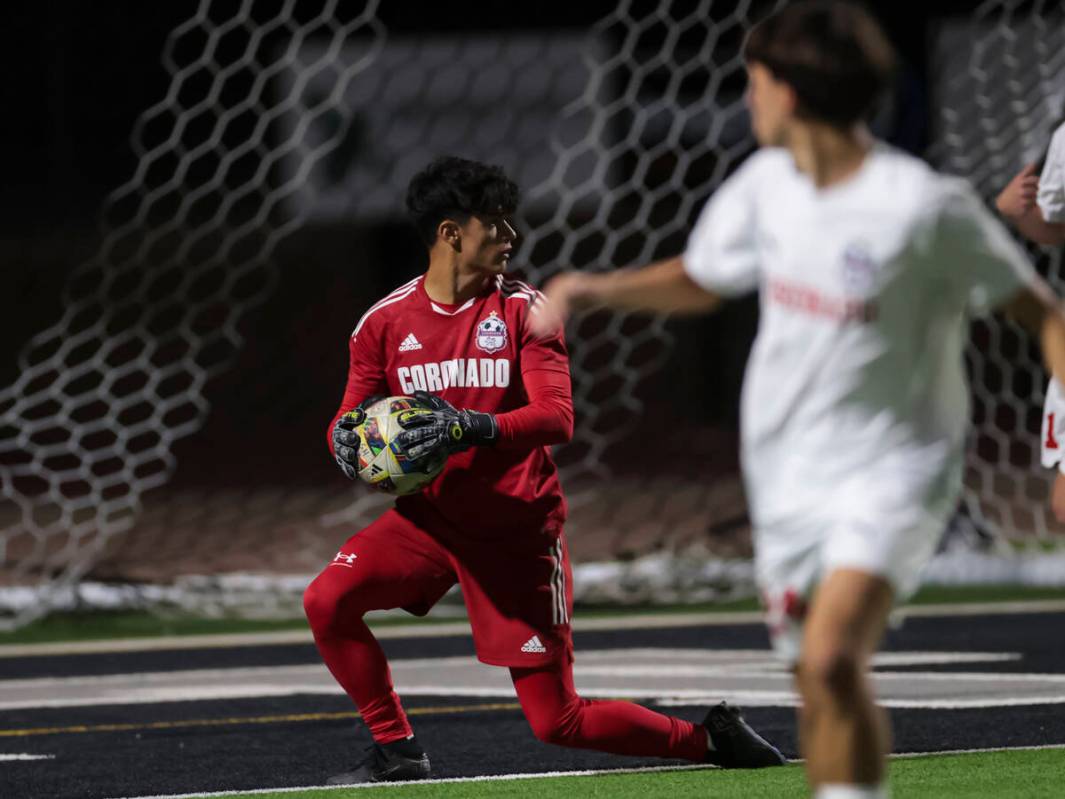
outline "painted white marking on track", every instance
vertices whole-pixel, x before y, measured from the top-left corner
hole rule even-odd
[[[46,760],[54,759],[56,755],[48,755],[21,753],[11,753],[13,754],[0,753],[0,762],[9,761],[23,761]]]
[[[794,707],[797,703],[790,673],[766,650],[738,650],[712,651],[696,649],[651,650],[638,648],[581,652],[574,666],[575,683],[582,696],[626,698],[676,705],[714,703],[723,699],[741,705]],[[305,664],[288,666],[212,669],[58,678],[0,680],[0,709],[124,705],[300,695],[342,695],[342,691],[322,664]],[[1063,703],[1065,695],[1065,675],[976,671],[882,671],[886,667],[956,664],[962,668],[978,663],[1014,662],[1020,656],[1014,652],[892,652],[876,657],[873,679],[880,702],[888,707],[964,708]],[[464,657],[397,659],[390,665],[398,692],[407,696],[441,696],[514,699],[514,689],[507,671]]]
[[[961,699],[878,699],[877,704],[885,708],[951,710],[1065,704],[1065,695],[1034,695],[1022,698],[1004,697],[983,697],[969,700]],[[655,704],[662,707],[669,707],[714,704],[724,698],[731,703],[748,707],[799,707],[799,699],[796,694],[788,692],[745,692],[739,691],[726,694],[716,693],[705,693],[658,699]]]

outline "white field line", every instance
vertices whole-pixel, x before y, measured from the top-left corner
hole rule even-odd
[[[775,677],[791,679],[791,675],[783,668],[771,668],[770,664],[754,663],[745,664],[727,664],[672,666],[651,664],[610,666],[606,665],[580,665],[574,670],[578,678],[591,676],[625,678],[645,677],[696,678],[727,677]],[[873,676],[878,681],[896,681],[909,682],[916,678],[929,681],[1016,682],[1065,682],[1065,674],[1018,673],[1004,672],[967,672],[875,671]],[[973,661],[942,659],[936,663],[961,663]]]
[[[645,655],[644,650],[634,649],[590,650],[577,660],[574,673],[579,677],[585,674],[625,676],[655,674],[670,677],[714,673],[727,668],[726,674],[738,676],[790,676],[778,661],[765,657],[766,652],[758,650],[743,651],[661,650],[653,654],[672,653],[669,664],[619,666],[597,661],[635,660]],[[202,685],[238,674],[245,680],[286,675],[295,678],[312,678],[326,675],[325,666],[318,663],[275,666],[259,666],[58,677],[23,678],[0,681],[0,687],[6,689],[43,688],[75,685],[141,687],[172,682],[176,680]],[[894,652],[874,659],[875,665],[929,665],[1004,662],[1019,660],[1018,653],[932,652]],[[968,672],[878,672],[875,677],[907,679],[914,677],[949,680],[967,676],[975,680],[1065,681],[1065,674],[1056,673]],[[404,672],[422,668],[438,672],[443,668],[479,665],[472,657],[463,655],[438,658],[397,659]],[[676,664],[677,660],[686,657],[703,663]],[[734,660],[730,663],[712,662]],[[754,662],[746,658],[758,657]]]
[[[932,752],[918,752],[894,753],[890,755],[890,759],[904,759],[971,754],[1022,751],[1033,751],[1065,749],[1065,744],[1048,744],[1044,745],[1032,745],[1022,746],[948,750],[944,750]]]
[[[310,786],[279,788],[263,788],[251,790],[177,794],[162,794],[131,797],[116,797],[112,799],[207,799],[211,797],[231,797],[267,793],[292,793],[311,790],[328,791],[338,791],[365,788],[401,788],[413,785],[465,783],[541,779],[560,777],[591,777],[605,775],[686,771],[697,770],[712,770],[713,767],[695,765],[683,766],[672,766],[533,773],[434,779],[425,780],[414,783],[392,782],[342,786]],[[889,759],[909,759],[957,755],[1020,751],[1054,750],[1065,749],[1065,744],[1044,745],[922,752],[891,754]],[[798,764],[803,760],[793,760],[789,763]]]
[[[576,664],[575,673],[581,692],[588,696],[651,700],[667,704],[699,704],[724,697],[739,704],[792,707],[797,703],[789,674],[763,651],[633,650],[588,651]],[[0,709],[50,708],[107,705],[129,705],[164,702],[310,695],[342,695],[342,691],[320,664],[189,670],[185,671],[31,678],[0,681]],[[986,707],[1031,704],[1058,704],[1065,689],[1065,674],[974,672],[877,671],[874,680],[883,687],[918,682],[980,685],[1004,683],[995,696],[907,696],[883,689],[881,701],[889,707]],[[514,699],[513,685],[507,680],[478,679],[463,685],[439,679],[444,668],[469,669],[472,665],[487,672],[496,671],[465,656],[396,661],[396,679],[402,693],[411,696],[455,696]],[[884,664],[909,665],[1014,661],[1019,657],[1016,653],[891,652],[881,657]],[[649,677],[670,680],[666,685],[617,685],[618,681]],[[1026,697],[1017,689],[1032,683],[1032,698]],[[639,663],[643,654],[651,655],[653,663]]]
[[[714,766],[692,765],[593,770],[546,772],[522,774],[485,775],[479,776],[420,780],[416,782],[383,782],[337,786],[311,786],[202,793],[156,795],[132,797],[117,797],[113,799],[199,799],[209,797],[224,797],[266,793],[287,793],[312,790],[321,791],[338,791],[377,787],[400,788],[421,785],[499,781],[509,781],[558,777],[579,777],[621,774],[668,772],[698,770],[714,770]]]
[[[731,674],[746,675],[786,674],[787,668],[767,650],[742,650],[656,649],[627,648],[614,650],[591,650],[579,654],[575,667],[576,674],[640,674],[642,666],[612,666],[618,659],[631,660],[646,658],[667,661],[664,665],[653,666],[655,673],[671,676],[682,676],[689,671],[701,675],[710,670],[729,669]],[[326,675],[325,665],[315,663],[272,666],[244,666],[240,667],[57,677],[23,678],[0,681],[0,687],[7,689],[27,687],[116,684],[126,686],[133,682],[139,685],[171,681],[175,679],[195,680],[201,684],[237,673],[247,677],[287,674],[295,676]],[[1020,660],[1021,654],[1008,652],[914,652],[882,653],[874,656],[874,666],[906,666],[1006,662]],[[449,667],[466,667],[477,663],[471,655],[445,657],[396,659],[404,671],[422,668],[436,671]],[[1004,673],[988,673],[988,679],[1022,678],[1022,674]],[[1033,679],[1065,679],[1061,674],[1032,674]],[[912,675],[918,672],[876,672],[877,675]],[[930,672],[948,677],[953,673]],[[696,663],[677,663],[686,660]]]
[[[908,605],[898,609],[895,613],[902,617],[972,616],[983,615],[1003,615],[1065,612],[1065,599],[1008,601],[998,602],[946,603],[922,605]]]
[[[8,701],[0,705],[3,710],[151,704],[178,701],[195,701],[309,695],[342,695],[342,689],[315,685],[285,687],[252,685],[245,689],[221,687],[208,690],[187,688],[163,690],[119,699],[95,697],[47,700]],[[630,688],[582,689],[581,695],[587,698],[644,700],[665,707],[715,704],[723,699],[735,704],[750,707],[798,707],[798,696],[790,690],[771,690],[731,689],[723,687],[711,693],[703,689],[675,689],[667,692]],[[1065,704],[1065,693],[1059,694],[1043,694],[1021,697],[987,697],[939,699],[931,698],[879,698],[877,703],[886,708],[947,710]],[[458,696],[485,699],[515,699],[513,690],[473,687],[456,690],[454,686],[436,685],[412,685],[403,687],[402,692],[404,696]]]
[[[263,633],[214,634],[31,644],[0,644],[0,658],[45,655],[172,650],[313,643],[309,629]],[[624,617],[573,619],[574,631],[620,630],[654,628],[681,628],[699,626],[727,626],[763,623],[763,614],[757,610],[743,612],[660,614],[650,613]],[[919,617],[1052,613],[1065,613],[1065,600],[1032,600],[1013,602],[976,603],[955,603],[931,605],[906,606],[895,612],[898,617]],[[375,637],[381,639],[469,636],[470,632],[467,621],[432,624],[372,625]]]
[[[1007,682],[1037,682],[1060,683],[1065,684],[1065,674],[1057,673],[1035,673],[987,672],[928,672],[908,671],[906,672],[875,672],[874,677],[877,682],[888,681],[900,681],[907,682],[915,679],[926,680],[930,682],[990,682],[994,683]]]
[[[92,697],[46,700],[7,701],[0,704],[0,710],[14,710],[34,708],[58,708],[152,704],[179,701],[194,701],[311,695],[343,695],[342,688],[308,685],[287,687],[250,685],[246,689],[222,687],[207,690],[186,688],[162,690],[119,698],[107,697]],[[723,699],[746,706],[774,707],[795,707],[798,703],[796,695],[790,691],[722,690],[710,693],[703,689],[676,689],[666,693],[645,689],[608,688],[603,690],[580,690],[584,698],[646,700],[665,706],[715,704]],[[440,696],[517,700],[512,688],[470,687],[456,690],[454,685],[430,685],[403,686],[400,692],[405,696]],[[917,707],[932,707],[935,699],[917,703]],[[1043,700],[1018,704],[1057,704]]]
[[[263,633],[210,634],[103,640],[0,645],[0,658],[45,655],[169,650],[314,643],[309,628]],[[758,611],[678,614],[645,614],[623,617],[574,619],[572,626],[575,631],[674,628],[752,624],[761,624],[764,616]],[[370,621],[376,639],[389,639],[470,636],[469,621],[422,624],[375,625]]]
[[[43,760],[54,759],[56,755],[25,754],[27,753],[14,753],[10,754],[0,753],[0,762],[15,761],[24,761]]]
[[[1014,698],[990,698],[946,700],[889,700],[882,702],[883,706],[890,708],[909,709],[931,709],[946,710],[1045,705],[1056,705],[1065,704],[1065,694]]]
[[[45,700],[13,700],[0,703],[0,710],[18,710],[34,708],[55,708],[121,706],[173,702],[213,701],[236,699],[250,699],[270,697],[285,697],[299,695],[343,695],[342,689],[324,688],[320,686],[299,686],[287,687],[250,685],[246,689],[219,687],[170,689],[119,698],[84,697],[80,698]],[[497,692],[483,696],[497,696]],[[418,692],[406,692],[414,695]]]
[[[953,710],[1052,705],[1065,704],[1065,694],[1052,694],[1018,698],[1014,697],[986,697],[970,699],[888,699],[878,698],[877,705],[890,709]],[[747,707],[799,707],[798,695],[790,692],[754,691],[734,691],[722,691],[656,699],[655,705],[662,707],[701,705],[711,705],[723,699]]]

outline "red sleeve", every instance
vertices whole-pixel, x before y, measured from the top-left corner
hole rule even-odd
[[[526,332],[520,353],[522,379],[529,402],[523,407],[497,415],[496,420],[499,427],[499,439],[497,446],[510,449],[525,449],[568,442],[572,437],[574,421],[568,356],[561,332],[538,339]]]
[[[349,341],[349,366],[347,382],[341,406],[332,419],[327,430],[327,439],[330,452],[333,453],[332,430],[334,425],[340,416],[356,407],[361,401],[375,394],[387,394],[388,390],[381,355],[381,348],[378,344],[379,339],[366,324],[357,337],[353,335]]]

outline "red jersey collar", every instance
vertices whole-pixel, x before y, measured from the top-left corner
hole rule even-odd
[[[418,283],[418,290],[424,300],[434,312],[447,316],[455,316],[471,307],[478,302],[497,290],[499,283],[499,278],[490,281],[485,291],[471,298],[463,303],[455,304],[450,304],[436,301],[431,298],[425,289],[425,274]]]

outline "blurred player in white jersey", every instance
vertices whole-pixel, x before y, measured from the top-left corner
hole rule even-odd
[[[1024,236],[1035,243],[1051,246],[1065,245],[1065,119],[1056,125],[1046,150],[1037,161],[1024,167],[997,196],[996,205],[1001,214]],[[1051,508],[1058,521],[1065,523],[1065,474],[1061,471],[1065,466],[1062,456],[1062,435],[1065,431],[1065,388],[1052,378],[1047,385],[1041,435],[1041,460],[1044,467],[1058,469],[1051,493]]]
[[[548,284],[544,326],[595,305],[663,312],[698,312],[713,309],[728,297],[759,291],[761,308],[759,328],[746,373],[741,412],[743,469],[754,533],[757,572],[775,648],[794,665],[801,699],[800,738],[810,782],[818,799],[885,797],[889,732],[886,714],[875,706],[867,675],[869,659],[879,644],[892,605],[913,592],[960,495],[965,430],[969,414],[962,355],[969,316],[1009,302],[1020,320],[1039,336],[1056,375],[1065,377],[1065,322],[1053,293],[1034,272],[1025,255],[963,180],[940,176],[921,161],[874,140],[864,122],[892,80],[895,54],[869,14],[844,1],[793,4],[754,28],[746,44],[752,126],[762,148],[718,189],[702,212],[683,254],[645,267],[597,274],[565,273]]]

